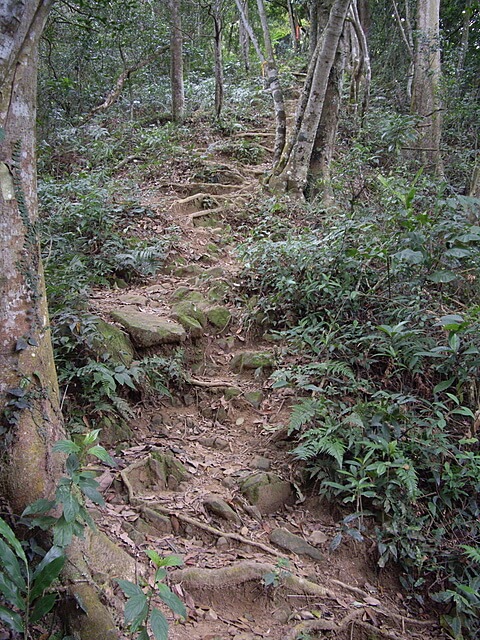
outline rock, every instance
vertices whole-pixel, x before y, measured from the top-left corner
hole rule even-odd
[[[118,299],[125,304],[136,305],[141,305],[145,306],[148,305],[149,299],[145,296],[137,294],[125,293],[127,294],[122,294]]]
[[[236,397],[241,395],[242,393],[242,389],[238,387],[228,387],[224,389],[223,394],[225,398],[225,399],[229,400]]]
[[[154,529],[154,533],[150,535],[158,536],[158,533],[172,533],[172,526],[170,518],[167,516],[159,513],[154,509],[144,506],[142,509],[143,516],[145,521]]]
[[[213,514],[220,517],[225,520],[239,525],[241,524],[241,520],[237,513],[220,497],[213,495],[209,495],[204,501],[204,505],[207,510]]]
[[[200,338],[203,334],[203,328],[200,322],[193,318],[188,316],[175,313],[171,316],[179,322],[192,338]]]
[[[124,326],[136,344],[140,347],[148,347],[160,344],[166,344],[170,343],[177,344],[184,341],[186,337],[185,329],[181,325],[155,315],[143,313],[135,310],[125,310],[115,310],[111,312],[112,318]]]
[[[249,391],[251,392],[246,392],[244,395],[245,400],[251,404],[254,408],[259,409],[264,398],[262,391]]]
[[[134,349],[131,341],[128,335],[119,328],[98,318],[95,323],[98,335],[93,338],[92,343],[92,347],[96,353],[101,357],[108,353],[110,360],[115,363],[130,366],[134,358]]]
[[[294,496],[290,482],[285,481],[271,473],[260,472],[249,476],[241,483],[240,488],[244,496],[248,499],[250,503],[256,505],[262,514],[272,513],[287,504],[292,504],[294,501]]]
[[[207,310],[206,315],[209,323],[215,327],[218,331],[222,331],[226,328],[229,323],[231,319],[231,315],[230,311],[227,307],[221,306],[214,306]]]
[[[112,418],[105,416],[102,417],[97,426],[101,429],[100,436],[100,441],[103,446],[110,447],[115,447],[120,442],[127,442],[133,439],[133,433],[127,422],[120,417]]]
[[[214,266],[207,269],[201,274],[201,278],[206,280],[207,279],[220,278],[224,276],[224,271],[222,267],[216,266]]]
[[[152,450],[149,456],[132,464],[122,472],[122,477],[127,486],[129,496],[131,500],[142,495],[150,495],[167,490],[176,490],[179,484],[190,477],[189,473],[181,462],[180,462],[172,455],[163,453],[159,450]]]
[[[221,549],[225,549],[229,547],[230,546],[228,540],[228,539],[223,536],[222,536],[220,537],[219,537],[216,544],[217,548]]]
[[[261,456],[257,456],[254,460],[253,465],[256,469],[263,471],[269,471],[271,467],[271,460],[267,458]]]
[[[201,438],[197,441],[204,446],[215,449],[220,450],[224,450],[228,448],[228,441],[220,437],[208,437],[204,438]]]
[[[190,264],[178,267],[173,270],[173,275],[180,278],[187,276],[199,275],[203,270],[199,265],[193,264]]]
[[[241,372],[244,370],[253,370],[267,368],[273,368],[275,364],[273,355],[269,352],[250,352],[248,351],[235,355],[230,364],[230,368],[235,372]]]
[[[174,314],[181,316],[187,316],[196,320],[202,327],[206,326],[207,322],[207,317],[205,313],[202,309],[200,303],[187,299],[182,301],[177,303],[173,306],[173,310]]]
[[[182,286],[175,290],[170,299],[174,302],[188,301],[196,304],[200,308],[207,306],[207,302],[201,293],[193,290],[188,287]]]
[[[225,299],[230,289],[230,284],[227,282],[222,280],[214,282],[208,291],[207,295],[210,300],[214,302],[217,302]]]
[[[316,530],[311,533],[309,537],[309,541],[314,545],[321,545],[325,544],[328,540],[328,538],[322,531]]]
[[[274,544],[281,548],[289,551],[298,555],[305,555],[317,561],[322,561],[324,557],[324,554],[304,540],[302,537],[298,536],[283,528],[277,528],[272,531],[270,535],[270,541]]]

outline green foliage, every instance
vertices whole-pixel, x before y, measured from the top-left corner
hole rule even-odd
[[[153,589],[147,585],[142,587],[127,580],[116,580],[127,598],[127,602],[125,606],[125,623],[131,634],[139,634],[134,637],[142,640],[150,638],[149,628],[153,634],[155,640],[168,640],[168,623],[163,613],[157,608],[152,605],[157,597],[175,614],[184,619],[188,618],[184,603],[170,589],[164,582],[167,576],[167,567],[182,566],[183,561],[180,557],[173,555],[162,557],[154,550],[148,550],[146,553],[156,568]]]
[[[368,210],[356,204],[349,214],[326,215],[318,230],[294,231],[291,225],[281,238],[273,227],[271,237],[259,225],[239,250],[245,266],[243,277],[246,296],[256,296],[255,316],[276,329],[289,345],[289,364],[274,373],[270,382],[274,388],[293,387],[301,397],[292,410],[288,431],[299,439],[293,453],[304,462],[323,495],[349,508],[331,545],[334,549],[346,535],[359,541],[372,537],[376,539],[379,567],[396,561],[402,569],[402,580],[412,597],[421,601],[426,593],[445,605],[444,624],[453,637],[475,638],[478,634],[478,573],[474,567],[478,557],[480,457],[476,414],[480,392],[477,379],[480,362],[480,312],[479,305],[480,235],[473,211],[480,203],[464,196],[446,197],[418,173],[412,180],[393,173],[379,176],[369,187],[372,200]]]
[[[62,548],[58,546],[52,546],[35,568],[29,561],[21,543],[7,523],[0,517],[0,619],[16,633],[23,634],[25,638],[30,637],[29,630],[30,625],[37,623],[53,608],[58,595],[53,591],[49,591],[61,572],[66,559]]]
[[[111,466],[116,466],[115,462],[104,448],[97,444],[99,430],[94,430],[79,438],[77,442],[70,440],[63,440],[56,442],[52,448],[53,452],[59,452],[67,455],[65,466],[67,475],[61,478],[58,482],[54,500],[40,499],[29,505],[23,512],[23,516],[35,516],[29,520],[29,526],[36,527],[53,532],[54,546],[62,549],[70,544],[73,536],[82,537],[85,523],[94,529],[94,524],[85,506],[86,499],[98,505],[104,505],[104,500],[98,489],[95,472],[85,469],[85,464],[88,456],[92,456]]]
[[[263,583],[266,588],[271,587],[276,588],[280,586],[285,579],[291,575],[289,569],[290,563],[288,559],[283,558],[279,558],[276,563],[274,570],[266,573],[263,577]]]

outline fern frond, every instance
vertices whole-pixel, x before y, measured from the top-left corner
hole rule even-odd
[[[292,408],[292,411],[290,419],[288,432],[289,436],[293,431],[298,431],[305,425],[311,422],[318,414],[323,406],[323,402],[320,400],[315,400],[310,398],[306,398]]]

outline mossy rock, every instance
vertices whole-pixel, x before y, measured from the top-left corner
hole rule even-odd
[[[133,432],[126,421],[119,417],[115,419],[104,416],[99,423],[97,427],[101,429],[100,436],[101,445],[109,447],[115,447],[120,442],[127,442],[133,439]]]
[[[249,502],[257,507],[261,513],[265,514],[272,513],[276,511],[287,504],[292,504],[294,501],[294,496],[290,482],[283,480],[274,474],[266,472],[259,472],[247,477],[240,485],[241,492],[249,501]]]
[[[92,347],[97,355],[101,357],[108,353],[111,361],[117,364],[123,364],[129,367],[135,357],[134,348],[128,335],[119,328],[100,319],[95,322],[98,334],[92,341]]]
[[[229,367],[235,372],[241,372],[244,370],[253,370],[267,368],[272,368],[275,366],[275,362],[273,354],[269,352],[244,352],[236,355],[232,360]]]
[[[137,346],[142,347],[149,347],[161,344],[177,344],[186,340],[186,333],[184,328],[179,324],[153,314],[149,314],[134,310],[122,310],[112,310],[111,315],[113,319],[123,325]]]
[[[230,289],[230,285],[227,281],[221,280],[217,280],[210,288],[207,294],[208,298],[213,302],[217,302],[225,299]]]
[[[189,302],[195,304],[199,308],[205,308],[208,304],[204,297],[200,292],[193,290],[186,286],[182,286],[175,290],[171,297],[172,302]]]
[[[245,400],[255,408],[260,409],[261,404],[264,398],[263,392],[261,391],[248,391],[250,392],[246,392],[244,396]]]
[[[122,473],[122,477],[127,487],[131,501],[146,494],[149,495],[168,490],[177,490],[180,483],[188,479],[191,476],[182,463],[172,455],[153,449],[149,456],[127,467]]]
[[[225,273],[222,267],[216,266],[212,266],[204,271],[201,275],[200,278],[203,280],[214,279],[224,277]]]
[[[230,311],[227,307],[221,306],[214,306],[207,310],[206,315],[208,322],[212,325],[219,331],[223,331],[227,327],[230,322],[232,316]]]
[[[174,313],[172,316],[176,321],[178,321],[192,338],[200,338],[203,334],[203,328],[200,322],[194,318],[181,314]]]
[[[199,265],[193,264],[190,264],[178,267],[173,270],[173,275],[177,277],[194,276],[201,274],[203,270]]]
[[[200,306],[200,304],[187,298],[173,306],[173,311],[175,315],[182,316],[186,316],[195,319],[202,327],[206,326],[207,322],[207,316]],[[206,301],[202,299],[203,304]]]
[[[230,400],[241,395],[242,393],[242,389],[238,387],[228,387],[224,389],[223,394],[226,400]]]

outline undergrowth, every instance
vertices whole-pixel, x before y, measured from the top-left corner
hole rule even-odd
[[[475,638],[480,631],[479,526],[480,455],[478,429],[480,342],[479,272],[480,262],[480,227],[475,223],[479,201],[462,196],[449,196],[419,174],[409,180],[398,171],[365,180],[369,203],[352,202],[348,212],[313,217],[319,228],[298,229],[283,212],[273,211],[272,201],[241,248],[245,294],[255,301],[254,317],[263,327],[276,330],[288,345],[289,363],[272,375],[273,388],[292,387],[300,398],[292,410],[289,431],[298,437],[294,455],[305,463],[322,496],[344,504],[347,512],[331,547],[338,546],[345,535],[376,540],[379,567],[398,562],[402,582],[413,601],[422,604],[426,596],[442,604],[444,628],[455,638]]]

